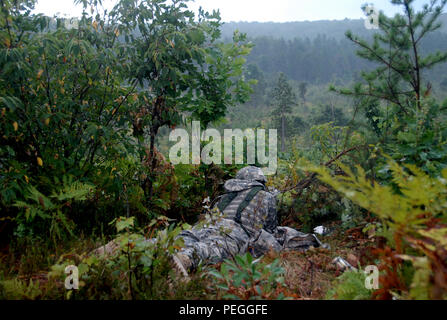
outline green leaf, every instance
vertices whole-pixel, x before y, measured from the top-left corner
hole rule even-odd
[[[135,217],[131,217],[127,218],[123,217],[120,217],[116,222],[116,226],[117,232],[120,232],[126,229],[129,229],[133,227],[134,225],[134,223]]]

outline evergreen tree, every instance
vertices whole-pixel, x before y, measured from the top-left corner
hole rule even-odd
[[[281,152],[285,152],[286,120],[286,115],[292,112],[291,106],[296,105],[296,95],[288,82],[286,75],[284,73],[280,73],[277,83],[273,90],[272,95],[274,103],[275,108],[273,112],[275,117],[279,117],[281,124]]]
[[[346,37],[361,49],[356,53],[361,57],[379,65],[371,72],[362,72],[363,83],[357,83],[353,89],[345,89],[339,90],[331,88],[343,94],[359,97],[373,98],[389,103],[398,109],[397,114],[408,114],[416,106],[418,110],[421,109],[421,98],[429,92],[430,86],[428,82],[424,82],[422,76],[424,71],[440,63],[447,61],[447,52],[439,52],[423,55],[421,53],[421,42],[427,34],[439,29],[441,25],[438,21],[447,0],[433,0],[419,12],[415,12],[413,5],[414,0],[392,0],[392,4],[401,6],[404,14],[397,14],[391,18],[380,12],[379,19],[380,32],[375,34],[371,44],[348,31]],[[366,12],[366,5],[362,8]]]
[[[247,67],[247,71],[245,74],[245,78],[248,80],[255,80],[257,84],[253,86],[253,92],[251,96],[251,103],[255,106],[259,105],[264,104],[264,97],[267,84],[265,80],[264,74],[260,68],[255,64],[248,64]]]
[[[307,91],[307,82],[301,82],[299,85],[299,91],[301,100],[302,99],[304,105],[306,102],[306,96],[305,98]]]

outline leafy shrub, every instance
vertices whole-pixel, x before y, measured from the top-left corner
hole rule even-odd
[[[437,103],[429,100],[423,102],[421,110],[415,110],[410,114],[399,119],[391,122],[390,134],[383,146],[384,151],[388,154],[397,162],[403,164],[413,164],[432,176],[439,175],[442,170],[447,167],[447,139],[446,120],[441,111],[442,107]],[[390,178],[388,167],[386,166],[379,166],[379,175],[383,178]]]
[[[321,155],[321,151],[315,150],[309,153],[293,148],[289,158],[286,160],[280,159],[278,163],[278,172],[268,184],[280,190],[289,190],[278,196],[278,212],[280,219],[280,224],[289,224],[293,221],[305,232],[310,232],[317,226],[332,220],[342,220],[345,228],[351,227],[360,219],[361,215],[360,208],[352,203],[349,199],[338,193],[328,186],[311,177],[302,166],[303,162],[307,163],[307,159],[311,159],[312,163],[320,163],[336,155],[337,148],[333,147],[328,150],[322,145],[330,145],[330,138],[325,135],[332,136],[331,131],[331,125],[327,124],[318,128],[314,127],[317,141],[321,140],[321,148],[328,152],[319,160],[315,160],[314,157],[317,153]],[[353,162],[346,158],[345,162],[349,164]]]
[[[379,268],[382,272],[381,287],[375,294],[380,297],[390,297],[446,299],[447,293],[447,280],[446,266],[447,242],[445,242],[447,217],[445,211],[447,204],[447,169],[443,170],[440,177],[433,178],[414,165],[408,164],[403,167],[391,160],[388,164],[392,173],[393,180],[398,190],[389,185],[384,185],[368,180],[363,169],[357,165],[357,174],[345,166],[341,165],[347,176],[337,177],[332,177],[329,170],[325,168],[314,167],[310,169],[318,173],[320,180],[328,184],[358,205],[375,214],[381,221],[383,231],[379,234],[387,240],[388,247],[376,249],[378,257],[381,261]],[[414,275],[409,284],[406,276],[404,260],[408,261],[412,264]]]
[[[143,232],[138,232],[134,227],[134,217],[129,218],[118,218],[114,223],[120,235],[114,241],[118,248],[111,255],[99,256],[92,254],[87,254],[75,259],[70,255],[62,256],[59,262],[53,266],[49,276],[52,281],[57,281],[65,278],[64,270],[67,265],[76,265],[79,270],[80,289],[74,295],[70,294],[65,298],[86,299],[163,299],[183,298],[189,295],[200,296],[204,291],[200,278],[187,284],[178,280],[170,262],[170,256],[183,246],[183,240],[177,237],[183,227],[168,226],[169,219],[161,217],[153,221],[145,232],[149,237],[153,234],[154,238],[147,238]]]
[[[0,281],[0,299],[19,300],[33,300],[39,297],[42,293],[39,287],[39,282],[37,281],[33,282],[33,280],[27,281],[16,278],[15,279],[5,280]]]
[[[106,159],[115,159],[132,150],[131,137],[128,131],[127,112],[136,102],[133,88],[123,84],[122,70],[123,54],[112,46],[118,36],[110,15],[107,21],[93,14],[82,15],[75,28],[67,27],[63,19],[52,19],[31,13],[36,1],[13,1],[5,0],[0,15],[1,25],[7,23],[9,32],[0,31],[0,129],[0,205],[1,217],[15,222],[16,216],[19,228],[24,221],[35,217],[59,220],[48,228],[36,219],[32,222],[45,238],[47,234],[43,231],[48,230],[60,235],[60,228],[71,229],[66,220],[67,206],[56,205],[43,196],[56,192],[59,184],[55,179],[65,176],[73,177],[75,181],[92,182],[97,174],[96,165]],[[36,201],[40,198],[52,210],[45,212],[37,209]],[[25,210],[25,202],[29,210]]]
[[[284,299],[289,294],[284,284],[284,269],[279,265],[280,263],[278,259],[269,264],[260,262],[260,259],[254,260],[250,253],[243,256],[238,255],[234,257],[234,261],[228,259],[224,261],[219,270],[215,269],[208,272],[216,280],[217,296],[221,296],[225,299]]]
[[[196,20],[184,1],[150,1],[137,5],[134,1],[122,0],[110,11],[103,15],[97,0],[75,1],[84,8],[82,17],[70,24],[64,19],[54,19],[32,14],[35,0],[4,0],[0,14],[0,24],[9,26],[0,30],[0,157],[0,221],[16,221],[16,216],[26,215],[24,207],[13,204],[27,202],[29,183],[44,196],[54,192],[54,177],[71,176],[76,180],[95,184],[98,193],[92,203],[76,207],[77,211],[90,213],[76,216],[82,221],[79,229],[88,232],[98,232],[97,228],[88,226],[100,224],[102,232],[105,223],[118,216],[123,209],[143,223],[175,209],[177,187],[173,170],[159,170],[160,162],[155,153],[155,143],[160,129],[173,128],[183,122],[185,114],[201,120],[204,126],[223,118],[228,107],[248,99],[252,81],[242,81],[245,58],[252,46],[243,34],[236,32],[232,42],[220,42],[219,37],[220,18],[218,13],[199,12]],[[63,224],[70,210],[62,208],[58,217]],[[44,231],[47,227],[42,224],[36,230]]]
[[[341,276],[337,278],[335,285],[332,289],[329,290],[326,296],[327,299],[350,300],[370,300],[372,291],[365,288],[365,282],[366,276],[364,272],[350,271],[345,271]]]
[[[65,234],[69,234],[73,236],[74,225],[62,211],[63,208],[71,206],[74,201],[84,201],[94,191],[94,186],[87,184],[75,181],[70,177],[64,176],[61,188],[55,189],[49,197],[47,197],[37,190],[34,186],[30,185],[25,191],[24,195],[25,201],[17,201],[14,206],[21,209],[16,219],[18,224],[18,232],[15,233],[21,236],[21,232],[27,231],[25,227],[32,231],[38,230],[36,226],[48,227],[50,237],[55,241],[62,238]]]

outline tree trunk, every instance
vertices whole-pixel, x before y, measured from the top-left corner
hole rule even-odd
[[[157,161],[155,153],[155,139],[158,129],[156,126],[152,126],[150,132],[150,147],[149,145],[150,170],[149,175],[147,179],[147,203],[150,204],[152,199],[153,193],[153,182],[155,178],[155,170],[157,163]]]
[[[285,153],[285,117],[286,116],[282,115],[281,120],[281,152]]]

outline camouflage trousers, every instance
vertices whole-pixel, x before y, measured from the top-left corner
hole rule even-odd
[[[221,219],[220,221],[210,226],[204,227],[194,227],[190,230],[182,231],[179,236],[184,240],[185,247],[181,252],[189,257],[195,269],[200,262],[214,264],[241,253],[246,252],[250,238],[238,223],[228,219]]]
[[[195,268],[201,263],[208,264],[215,264],[239,254],[244,254],[249,251],[253,256],[258,257],[272,250],[278,252],[282,250],[305,250],[312,246],[317,247],[321,245],[319,241],[314,235],[302,233],[291,228],[285,227],[278,227],[274,234],[268,232],[262,229],[251,235],[238,223],[229,219],[222,219],[211,226],[201,227],[194,227],[190,230],[183,231],[179,236],[183,239],[185,245],[181,252],[189,257],[192,263],[192,267]]]

